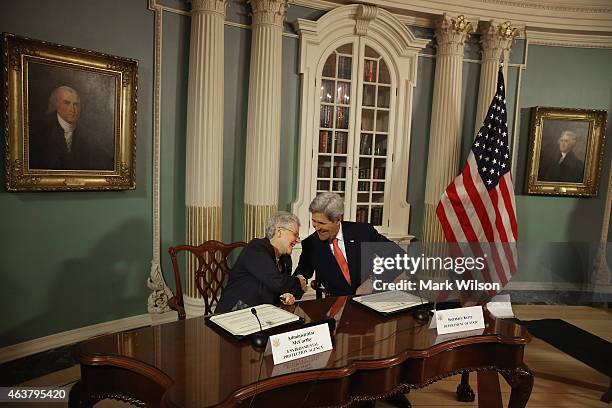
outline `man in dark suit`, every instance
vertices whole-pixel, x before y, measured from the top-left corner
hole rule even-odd
[[[358,223],[342,220],[344,211],[344,200],[337,193],[320,193],[311,203],[309,207],[315,232],[302,241],[302,252],[294,275],[301,275],[310,280],[315,270],[317,280],[324,285],[327,291],[333,296],[352,295],[366,292],[369,285],[366,279],[362,279],[362,243],[392,243],[387,238],[378,233],[372,225],[364,223]],[[372,271],[363,271],[366,275],[370,275]]]
[[[325,192],[314,198],[309,207],[312,221],[315,232],[302,241],[302,252],[294,275],[300,275],[309,280],[315,271],[317,280],[324,285],[331,296],[338,296],[359,294],[371,292],[372,284],[370,278],[362,279],[361,265],[363,260],[372,258],[361,253],[366,250],[363,243],[387,243],[385,254],[380,255],[390,256],[401,252],[401,248],[376,231],[371,224],[351,222],[342,220],[344,212],[344,201],[341,196],[335,193]],[[408,408],[412,406],[403,394],[397,394],[390,397],[385,401],[397,407]],[[347,298],[338,298],[328,313],[330,317],[334,317],[334,306],[339,302],[345,302]],[[369,276],[372,270],[362,271]]]
[[[564,182],[581,183],[583,180],[584,162],[578,158],[573,151],[576,141],[576,134],[571,131],[563,131],[558,139],[559,147],[559,151],[549,160],[548,164],[544,165],[541,171],[540,180],[554,182]]]
[[[279,212],[272,215],[266,225],[266,238],[251,240],[241,253],[235,265],[230,272],[228,281],[214,313],[221,313],[262,304],[273,304],[279,302],[288,305],[293,304],[296,298],[300,298],[307,287],[306,280],[300,276],[291,276],[292,263],[290,255],[294,246],[300,241],[299,232],[299,220],[295,215],[285,212]]]
[[[78,122],[82,108],[80,96],[76,90],[67,86],[60,86],[51,93],[49,100],[49,107],[46,115],[37,129],[32,130],[29,140],[29,169],[69,170],[114,170],[113,153],[103,147],[97,145],[91,134],[87,134],[87,129],[78,126]]]

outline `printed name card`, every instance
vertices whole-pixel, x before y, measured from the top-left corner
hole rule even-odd
[[[474,306],[469,307],[435,311],[430,328],[436,327],[438,335],[481,329],[485,328],[482,306]]]
[[[269,340],[272,350],[274,364],[278,364],[283,363],[304,357],[324,352],[332,349],[332,345],[328,323],[318,325],[270,336]]]

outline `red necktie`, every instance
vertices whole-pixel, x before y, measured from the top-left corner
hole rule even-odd
[[[332,306],[327,313],[327,316],[331,318],[336,318],[336,316],[342,309],[345,306],[347,299],[346,295],[341,297],[338,297]]]
[[[334,237],[333,244],[333,252],[337,262],[347,283],[351,286],[351,281],[349,269],[347,262],[338,244],[338,239]]]

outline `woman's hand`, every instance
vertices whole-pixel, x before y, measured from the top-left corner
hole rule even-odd
[[[295,302],[295,297],[290,293],[285,293],[281,295],[280,294],[280,299],[283,304],[286,305],[293,305]]]

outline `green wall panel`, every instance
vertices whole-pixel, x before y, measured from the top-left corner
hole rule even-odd
[[[186,130],[189,54],[190,19],[188,16],[165,12],[163,16],[162,60],[161,119],[161,129],[160,152],[161,156],[160,169],[161,180],[160,191],[161,250],[162,268],[167,284],[174,290],[174,282],[172,266],[167,249],[172,246],[186,243],[185,226],[185,177],[186,155]]]
[[[281,114],[280,178],[279,183],[279,199],[278,208],[282,210],[291,211],[291,204],[296,199],[297,183],[297,168],[299,148],[299,112],[301,97],[300,93],[299,58],[298,51],[300,42],[295,38],[283,37],[282,101]],[[301,220],[303,224],[309,220]]]
[[[590,198],[525,195],[525,179],[530,136],[530,121],[531,109],[536,106],[584,108],[609,110],[612,106],[612,79],[609,68],[612,63],[612,50],[535,46],[531,45],[528,50],[527,68],[524,72],[521,85],[519,143],[516,173],[517,211],[520,242],[530,245],[520,253],[520,269],[514,281],[559,282],[590,282],[595,247],[599,241],[602,229],[609,229],[609,225],[603,225],[603,221],[608,180],[612,154],[612,145],[608,137],[604,153],[599,196]],[[610,119],[605,133],[610,134]]]
[[[150,220],[151,124],[152,39],[153,15],[146,8],[146,1],[77,1],[45,2],[21,0],[3,2],[0,18],[0,30],[52,42],[138,59],[139,63],[138,93],[136,190],[121,192],[86,192],[10,193],[0,191],[0,212],[3,216],[0,246],[5,249],[0,260],[0,273],[4,281],[0,296],[0,307],[7,312],[0,325],[0,346],[19,342],[83,326],[145,313],[148,290],[145,285],[151,254],[151,224]]]
[[[225,38],[224,121],[224,132],[223,153],[224,157],[223,184],[223,240],[228,241],[235,241],[242,240],[244,235],[243,227],[244,213],[244,184],[246,145],[246,132],[248,97],[249,71],[251,33],[249,29],[225,26]]]

